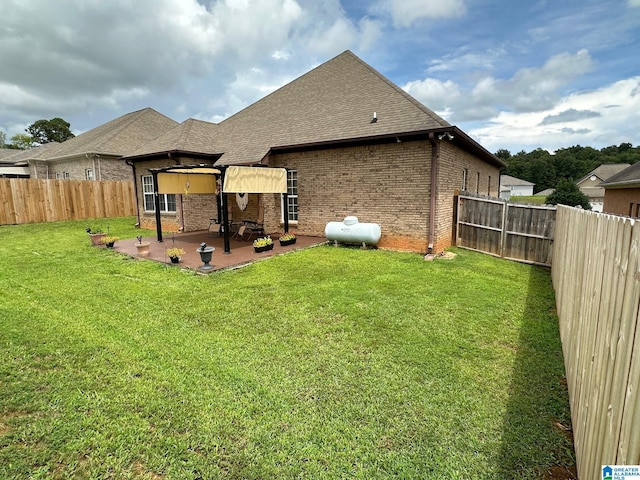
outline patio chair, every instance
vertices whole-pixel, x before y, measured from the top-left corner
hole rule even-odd
[[[210,223],[208,229],[209,234],[210,238],[215,236],[220,237],[222,230],[222,224],[218,223],[217,224],[217,219],[213,218],[211,220],[210,218]]]
[[[248,226],[243,224],[238,229],[235,233],[234,232],[233,238],[237,238],[239,240],[245,240],[245,236],[249,235],[248,239],[250,239],[250,231],[248,228]]]

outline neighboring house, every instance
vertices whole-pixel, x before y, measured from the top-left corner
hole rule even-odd
[[[620,164],[605,164],[601,165],[578,181],[577,184],[583,194],[587,196],[592,207],[592,211],[602,212],[603,208],[604,197],[605,189],[600,185],[614,175],[622,171],[631,165],[624,162]]]
[[[509,175],[500,175],[500,197],[507,200],[512,196],[532,196],[535,184]]]
[[[500,169],[505,164],[455,126],[448,123],[350,52],[346,51],[218,124],[190,119],[126,156],[125,160],[133,165],[141,225],[155,226],[154,186],[151,170],[180,164],[229,165],[248,165],[286,168],[288,184],[288,222],[298,234],[323,236],[326,224],[354,214],[362,222],[380,223],[382,231],[381,247],[420,252],[439,251],[452,244],[453,198],[456,190],[470,190],[494,196],[498,194]],[[161,223],[166,229],[189,231],[206,229],[211,218],[220,218],[221,195],[188,192],[195,182],[186,181],[183,194],[159,194]],[[284,227],[283,194],[252,194],[245,198],[240,195],[227,196],[232,222],[244,220],[261,220],[267,233],[282,232]]]
[[[640,161],[630,166],[618,173],[610,177],[599,185],[605,190],[604,196],[603,212],[636,218],[640,218]]]
[[[57,142],[51,142],[40,146],[25,150],[12,150],[13,154],[5,159],[6,161],[10,161],[16,166],[20,167],[23,174],[21,178],[47,178],[46,173],[48,169],[48,165],[43,161],[56,150],[61,144]],[[38,162],[41,164],[40,168],[30,168],[30,162]]]
[[[19,153],[23,151],[20,150],[8,149],[2,148],[0,151],[0,178],[29,178],[29,171],[27,166],[26,168],[26,163],[13,158]]]
[[[543,190],[534,194],[534,196],[541,196],[546,198],[547,197],[555,192],[555,189],[553,188],[550,188]]]
[[[32,178],[68,179],[79,180],[132,180],[131,167],[126,164],[122,157],[132,152],[144,144],[177,125],[177,122],[150,108],[146,108],[122,116],[50,148],[42,152],[38,152],[38,158],[27,158]],[[51,144],[46,144],[39,148],[43,148]]]

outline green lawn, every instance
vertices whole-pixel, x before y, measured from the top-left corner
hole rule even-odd
[[[420,255],[324,246],[273,258],[242,269],[202,276],[148,261],[133,260],[112,251],[89,246],[85,221],[0,227],[0,479],[48,478],[231,479],[311,478],[540,479],[551,465],[573,465],[571,444],[557,425],[570,425],[563,365],[549,271],[458,249],[456,259],[425,262]],[[110,231],[123,238],[138,234],[131,218],[109,220]]]

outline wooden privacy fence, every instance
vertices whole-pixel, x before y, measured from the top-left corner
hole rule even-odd
[[[127,216],[136,214],[134,187],[132,181],[92,181],[37,179],[0,179],[0,225],[45,222],[94,218]]]
[[[462,247],[517,261],[546,266],[551,265],[556,210],[556,206],[514,204],[502,199],[464,193],[457,195],[456,245]]]
[[[637,324],[640,301],[640,221],[558,206],[552,274],[557,306],[571,408],[578,471],[580,480],[601,479],[601,465],[639,465],[640,461],[640,331]]]

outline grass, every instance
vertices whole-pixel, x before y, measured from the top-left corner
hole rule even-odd
[[[537,204],[545,204],[546,196],[511,196],[508,202],[514,203]]]
[[[324,246],[273,258],[242,269],[203,277],[148,261],[133,260],[112,251],[89,246],[84,222],[0,227],[0,287],[4,293],[0,308],[0,478],[121,478],[152,479],[327,478],[540,479],[551,465],[573,465],[571,443],[555,425],[571,425],[549,272],[459,249],[455,260],[426,262],[419,255]],[[123,239],[137,235],[132,219],[112,219],[109,230]]]

